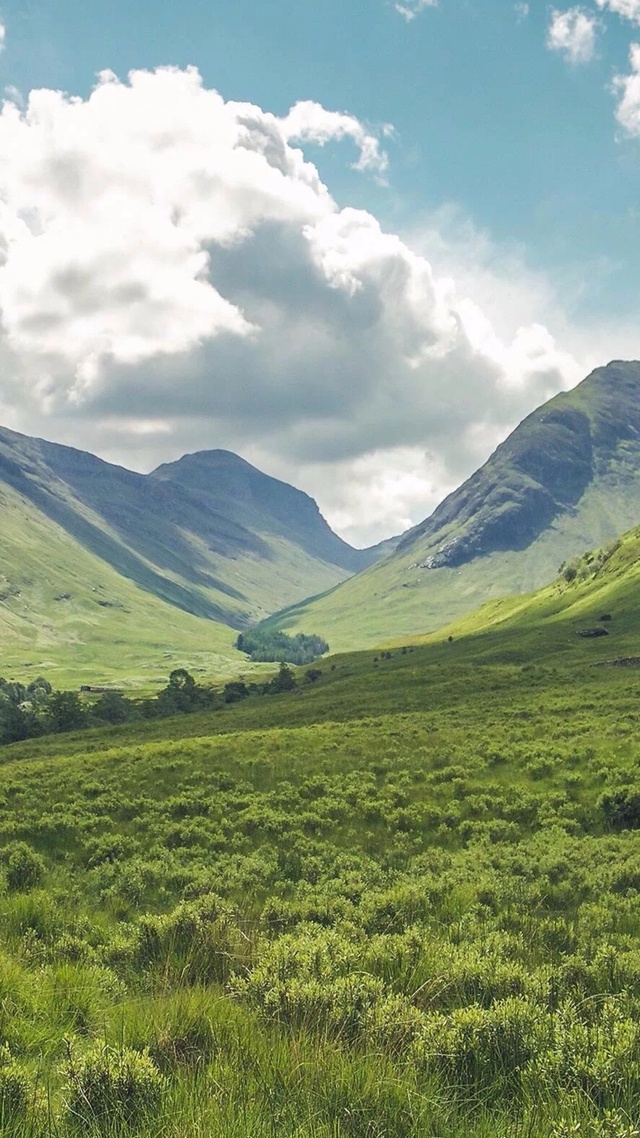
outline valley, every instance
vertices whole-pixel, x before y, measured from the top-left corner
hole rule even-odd
[[[638,260],[640,172],[640,0],[574,0],[569,4],[389,0],[157,3],[0,0],[0,1138],[640,1138],[640,370]]]
[[[298,669],[294,691],[269,698],[255,696],[203,713],[29,740],[0,750],[0,853],[5,883],[0,898],[0,976],[5,992],[0,1101],[12,1135],[45,1137],[78,1133],[227,1137],[235,1135],[335,1138],[522,1135],[626,1138],[640,1098],[637,935],[640,670],[597,666],[639,652],[640,532],[632,532],[615,548],[532,598],[503,601],[424,643],[326,658],[313,684]],[[609,635],[586,641],[576,633],[597,623],[607,602]]]
[[[314,630],[338,650],[375,645],[395,636],[410,636],[442,627],[490,599],[513,593],[528,593],[554,580],[561,563],[610,541],[640,522],[640,364],[615,362],[594,372],[572,391],[558,395],[527,418],[470,479],[442,503],[429,518],[403,535],[392,554],[340,586],[278,614],[272,622],[287,631]]]
[[[344,550],[310,501],[270,486],[233,456],[194,455],[156,473],[161,506],[142,529],[130,497],[116,487],[150,477],[100,467],[93,487],[93,456],[66,457],[66,478],[48,483],[41,450],[23,442],[20,472],[3,467],[2,671],[24,683],[32,736],[0,748],[0,1128],[14,1138],[157,1138],[496,1138],[632,1138],[640,1111],[640,978],[638,896],[640,888],[640,526],[617,532],[635,512],[637,469],[633,418],[607,429],[602,400],[589,415],[592,462],[569,507],[560,493],[576,456],[565,436],[564,401],[576,408],[584,392],[560,398],[556,512],[532,522],[522,454],[536,454],[541,467],[533,498],[551,481],[544,448],[522,449],[516,434],[472,481],[375,564],[356,573],[357,552]],[[305,559],[355,574],[323,597],[257,624],[255,643],[278,627],[328,630],[331,652],[300,668],[253,662],[235,647],[244,588],[242,543],[271,542],[281,574],[288,546],[299,570]],[[205,521],[163,531],[172,482],[191,504],[238,560],[238,575],[214,586],[203,561],[192,561]],[[505,454],[524,481],[504,481],[507,516],[530,521],[503,541],[487,485]],[[444,530],[459,532],[460,563],[424,568]],[[40,674],[59,688],[90,687],[82,677],[104,676],[109,689],[36,696],[25,687]],[[542,409],[543,446],[553,451],[557,421]],[[231,486],[239,506],[236,520],[219,521]],[[640,370],[620,373],[634,400]],[[0,721],[15,688],[0,683]],[[607,539],[587,552],[580,534]],[[521,591],[503,596],[511,572]],[[265,574],[261,606],[276,581]],[[174,534],[165,556],[160,534]]]
[[[236,456],[220,451],[188,456],[146,477],[106,463],[90,454],[0,430],[0,639],[4,669],[29,669],[34,676],[45,670],[61,684],[119,682],[131,687],[162,682],[176,662],[207,674],[232,674],[247,660],[233,648],[238,631],[294,599],[342,580],[379,556],[377,551],[355,550],[334,535],[309,496],[263,474]]]

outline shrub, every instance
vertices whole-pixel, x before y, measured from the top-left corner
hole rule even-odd
[[[570,1003],[563,1005],[554,1018],[551,1047],[539,1053],[534,1077],[554,1088],[561,1086],[567,1091],[577,1091],[585,1094],[600,1108],[612,1107],[622,1097],[637,1095],[640,1082],[640,1065],[638,1060],[639,1040],[638,1025],[624,1011],[615,1000],[602,1001],[596,1023],[588,1023]]]
[[[16,842],[7,847],[2,853],[7,866],[6,873],[7,885],[9,890],[17,892],[27,892],[39,884],[44,876],[45,866],[41,857],[27,844],[23,842]]]
[[[234,703],[246,698],[250,695],[249,687],[242,681],[230,681],[224,686],[223,693],[223,699],[224,703]]]
[[[27,1112],[29,1093],[29,1081],[24,1069],[13,1060],[7,1047],[3,1046],[0,1050],[0,1132],[5,1133],[5,1128],[23,1119]]]
[[[500,1094],[513,1092],[521,1074],[538,1050],[543,1032],[539,1014],[535,1006],[518,997],[511,997],[486,1010],[475,1005],[455,1010],[449,1016],[435,1015],[430,1017],[414,1046],[416,1057],[429,1069],[440,1074],[446,1081],[465,1088]]]
[[[629,788],[606,794],[601,797],[599,804],[607,822],[614,829],[636,829],[640,827],[640,791],[634,788]]]
[[[114,1123],[134,1125],[143,1121],[159,1108],[166,1081],[147,1053],[125,1048],[117,1049],[103,1047],[94,1050],[77,1062],[72,1062],[67,1071],[67,1108],[72,1120],[81,1127],[93,1125],[112,1127]]]
[[[241,964],[247,949],[247,942],[233,921],[229,908],[212,894],[196,902],[183,902],[172,913],[160,916],[143,916],[136,928],[136,960],[139,967],[152,969],[162,974],[165,979],[191,985],[205,983],[225,983]]]

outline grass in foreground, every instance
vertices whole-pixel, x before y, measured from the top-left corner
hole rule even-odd
[[[0,1103],[6,1132],[22,1137],[78,1134],[314,1138],[630,1138],[640,1127],[640,672],[593,666],[611,655],[632,655],[640,640],[631,607],[614,612],[610,636],[590,643],[575,636],[585,611],[562,618],[541,607],[533,620],[504,621],[494,632],[325,661],[321,679],[287,696],[254,699],[208,714],[31,741],[0,752],[0,855],[5,871],[0,903]]]

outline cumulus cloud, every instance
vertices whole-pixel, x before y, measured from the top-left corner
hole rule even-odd
[[[624,18],[629,20],[634,23],[640,25],[640,0],[596,0],[598,7],[603,10],[608,10],[619,15]]]
[[[395,10],[409,22],[413,20],[419,13],[429,7],[433,7],[437,6],[438,0],[406,0],[402,3],[395,3]]]
[[[559,52],[573,65],[591,62],[595,54],[597,35],[600,25],[597,18],[578,6],[564,11],[553,9],[547,35],[547,45],[550,50]]]
[[[616,119],[625,132],[632,136],[640,137],[640,44],[631,44],[630,51],[630,57],[631,74],[624,76],[617,76],[614,81],[614,90],[619,96],[619,100],[616,110]]]
[[[559,346],[546,324],[524,306],[502,322],[476,298],[492,291],[434,267],[424,249],[385,231],[369,212],[338,206],[302,147],[347,138],[356,146],[358,168],[380,174],[387,166],[377,135],[351,117],[305,102],[281,118],[248,103],[229,102],[204,86],[196,70],[165,69],[132,73],[126,83],[106,72],[86,101],[49,90],[33,91],[24,107],[7,100],[0,115],[0,410],[8,426],[83,446],[142,469],[187,450],[216,446],[232,448],[315,494],[332,518],[355,535],[376,538],[418,519],[525,414],[545,398],[583,378],[584,365]]]

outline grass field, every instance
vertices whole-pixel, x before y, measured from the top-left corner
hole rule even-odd
[[[252,698],[215,712],[29,741],[0,751],[0,1031],[0,1106],[3,1131],[18,1138],[88,1134],[223,1138],[630,1138],[640,1130],[640,670],[597,666],[609,660],[640,655],[636,575],[637,536],[631,535],[615,552],[576,566],[576,577],[529,601],[504,603],[428,643],[328,658],[319,679],[288,695]],[[607,611],[609,636],[591,640],[575,635]]]

